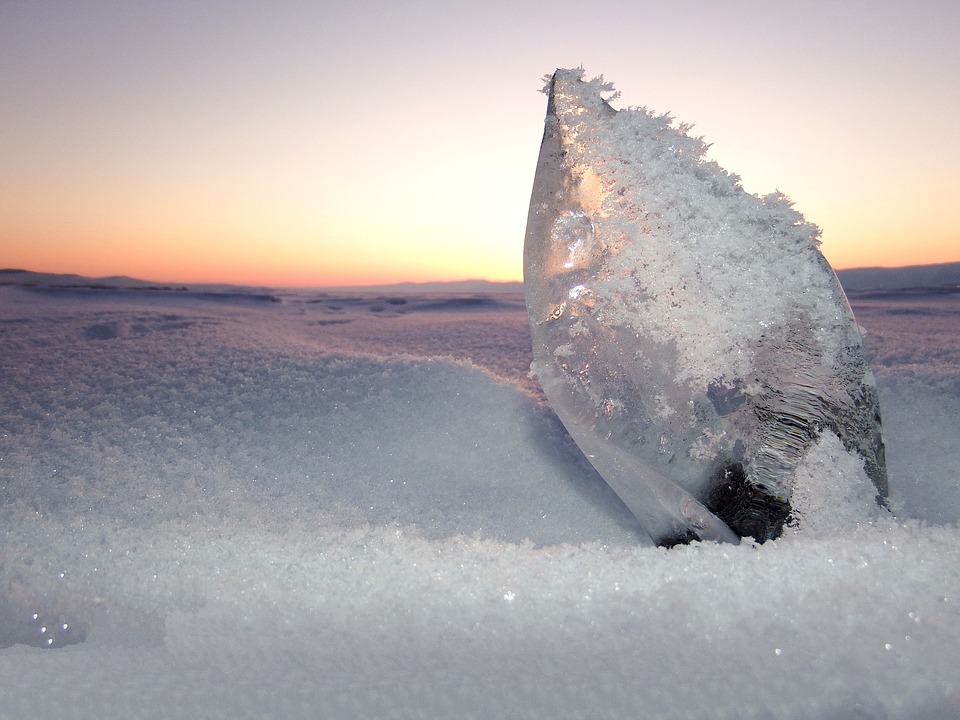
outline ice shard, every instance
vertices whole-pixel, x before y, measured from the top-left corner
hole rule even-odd
[[[836,276],[819,250],[819,232],[780,193],[759,197],[743,191],[738,178],[705,158],[706,145],[667,117],[638,108],[614,109],[612,87],[599,78],[585,81],[582,69],[558,69],[543,90],[549,95],[543,138],[530,205],[524,251],[524,283],[534,350],[533,369],[550,403],[577,444],[657,544],[669,545],[694,539],[738,542],[742,536],[764,541],[778,536],[791,515],[791,490],[796,467],[824,432],[838,435],[846,451],[860,458],[882,504],[888,491],[877,392],[854,317]]]

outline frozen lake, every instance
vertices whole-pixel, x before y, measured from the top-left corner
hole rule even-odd
[[[879,381],[894,515],[848,525],[829,513],[764,546],[701,543],[665,550],[644,544],[630,514],[584,459],[527,376],[531,344],[520,294],[232,293],[2,286],[0,292],[0,718],[506,717],[919,718],[960,717],[960,293],[927,291],[860,292],[851,297]],[[821,480],[850,471],[826,457]]]

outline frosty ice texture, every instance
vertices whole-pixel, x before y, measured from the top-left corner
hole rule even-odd
[[[735,541],[748,535],[762,541],[779,535],[791,512],[790,499],[794,470],[823,433],[836,433],[847,452],[860,458],[882,501],[887,488],[877,395],[872,374],[863,357],[861,338],[844,293],[818,247],[819,230],[796,212],[782,195],[755,196],[743,191],[737,178],[705,158],[706,146],[668,118],[635,108],[614,110],[603,96],[613,89],[600,78],[584,80],[582,70],[560,70],[549,80],[545,129],[530,206],[524,253],[525,288],[534,348],[534,371],[554,409],[582,450],[655,540],[665,545],[697,538]]]

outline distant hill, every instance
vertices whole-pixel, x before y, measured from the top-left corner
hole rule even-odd
[[[20,285],[66,287],[106,287],[110,288],[133,287],[139,288],[162,285],[124,276],[116,276],[93,278],[75,274],[64,274],[37,272],[20,269],[12,269],[0,269],[0,285]]]
[[[63,274],[36,272],[20,269],[0,269],[0,285],[10,285],[102,289],[144,289],[189,292],[248,292],[252,290],[264,292],[282,288],[255,287],[224,284],[167,284],[123,276],[114,276],[93,278],[74,274]],[[378,285],[356,286],[316,286],[309,290],[333,292],[355,292],[393,294],[438,293],[480,294],[499,293],[518,293],[523,291],[523,284],[519,282],[495,282],[478,279],[460,281],[416,283],[411,282]]]
[[[219,293],[223,294],[236,293],[249,294],[252,290],[261,293],[269,292],[271,288],[223,284],[174,284],[150,281],[124,276],[90,277],[74,274],[43,273],[19,269],[0,269],[0,285],[10,285],[99,290],[141,290],[192,293]]]
[[[914,288],[939,288],[960,286],[960,262],[911,266],[895,268],[883,268],[877,267],[840,270],[836,273],[845,291],[878,290],[892,290]]]

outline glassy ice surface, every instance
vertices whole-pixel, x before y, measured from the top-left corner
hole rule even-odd
[[[883,405],[893,514],[872,522],[862,498],[875,490],[836,437],[809,451],[793,490],[812,502],[803,523],[764,545],[696,543],[665,550],[636,534],[637,522],[580,452],[528,377],[532,345],[522,296],[277,293],[274,303],[262,291],[222,293],[5,286],[0,276],[0,717],[21,720],[60,718],[220,718],[567,717],[656,718],[955,718],[960,704],[960,335],[960,293],[851,295],[877,375]]]
[[[545,89],[549,97],[544,136],[532,195],[525,246],[524,273],[535,360],[532,368],[557,414],[585,454],[657,543],[670,544],[695,539],[736,540],[745,535],[762,541],[780,535],[785,522],[803,522],[790,503],[795,479],[809,452],[828,435],[837,438],[874,484],[870,505],[888,494],[876,383],[863,355],[861,337],[839,282],[818,249],[819,232],[780,195],[757,197],[744,192],[736,178],[705,158],[706,146],[668,118],[635,107],[615,111],[605,98],[613,89],[601,79],[583,80],[583,70],[557,70]]]

